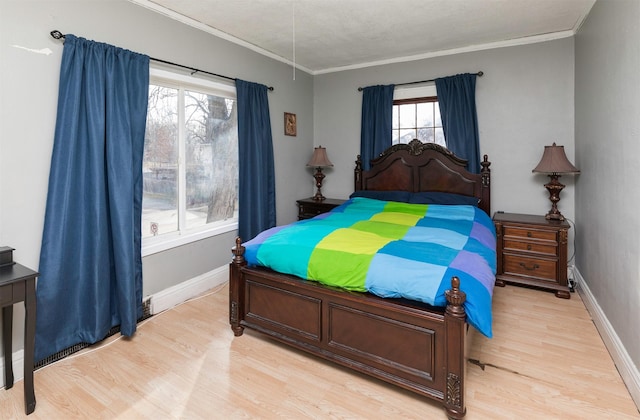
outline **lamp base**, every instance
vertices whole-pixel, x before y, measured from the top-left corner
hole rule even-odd
[[[552,206],[550,210],[544,217],[548,220],[553,220],[564,221],[565,217],[561,214],[557,207],[557,204],[560,200],[560,192],[566,186],[559,182],[559,176],[556,172],[551,174],[549,174],[550,180],[545,186],[549,193],[549,198],[552,203]]]
[[[564,221],[565,219],[565,217],[561,214],[558,211],[558,214],[552,213],[551,212],[551,211],[545,215],[545,219],[547,220],[551,220]]]
[[[317,192],[316,193],[312,198],[313,200],[318,201],[323,201],[326,197],[322,196],[321,190],[322,182],[325,177],[325,176],[322,172],[322,168],[318,167],[317,167],[315,172],[314,177],[316,181]]]

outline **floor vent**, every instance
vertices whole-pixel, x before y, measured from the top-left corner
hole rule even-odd
[[[148,318],[152,315],[151,312],[151,298],[148,298],[142,302],[142,317],[137,321],[139,322],[144,320]]]
[[[63,359],[68,356],[92,345],[89,343],[79,343],[60,351],[42,360],[35,364],[34,369],[35,370]],[[137,321],[138,323],[151,317],[151,299],[149,298],[142,302],[142,317]],[[111,328],[104,338],[105,339],[114,335],[120,332],[120,326],[116,326]]]

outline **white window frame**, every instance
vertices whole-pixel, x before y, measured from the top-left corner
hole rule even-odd
[[[429,82],[431,83],[422,86],[414,87],[398,87],[394,89],[393,101],[400,100],[421,98],[436,97],[437,99],[437,90],[436,86],[434,82]],[[446,143],[446,137],[445,139],[445,145]]]
[[[437,90],[435,84],[431,85],[427,85],[418,87],[398,87],[394,90],[394,94],[393,99],[396,100],[409,99],[425,97],[433,97],[437,96]]]
[[[147,256],[193,242],[230,232],[238,229],[238,217],[232,219],[211,224],[213,226],[205,226],[188,229],[180,227],[185,225],[185,212],[179,212],[178,231],[152,237],[142,238],[142,257]],[[164,86],[176,88],[190,88],[199,92],[237,99],[235,86],[202,79],[152,67],[150,67],[150,84],[160,84]],[[178,165],[179,169],[178,191],[179,209],[186,208],[184,192],[186,187],[186,178],[184,169],[185,149],[184,141],[179,141],[179,160]],[[184,138],[184,122],[180,116],[178,123],[181,138]],[[178,95],[178,106],[184,109],[184,96]]]

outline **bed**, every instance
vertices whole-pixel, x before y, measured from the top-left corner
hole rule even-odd
[[[443,403],[448,418],[460,419],[466,414],[464,386],[466,362],[465,358],[468,326],[465,306],[467,297],[457,276],[451,277],[450,286],[444,293],[447,306],[436,306],[403,298],[383,298],[367,292],[350,291],[257,266],[248,266],[242,241],[237,237],[230,266],[229,308],[230,324],[235,336],[241,336],[245,327],[257,331],[288,345]],[[371,170],[363,170],[358,156],[355,169],[355,192],[392,191],[449,193],[475,199],[478,208],[490,215],[490,162],[485,154],[480,174],[472,174],[465,169],[466,161],[437,145],[414,140],[408,144],[394,145],[371,162]]]

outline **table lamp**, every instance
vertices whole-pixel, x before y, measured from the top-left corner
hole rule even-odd
[[[315,167],[316,171],[314,175],[316,182],[317,192],[312,198],[317,201],[321,201],[325,199],[321,192],[322,181],[325,177],[321,169],[327,167],[332,167],[333,165],[329,160],[326,152],[326,148],[320,146],[315,148],[312,156],[310,160],[307,164],[308,167]]]
[[[535,173],[545,173],[550,177],[550,181],[545,186],[549,193],[549,198],[552,203],[552,207],[545,217],[548,220],[557,220],[562,221],[566,219],[557,208],[557,204],[560,200],[560,192],[565,186],[557,179],[563,174],[577,174],[581,172],[567,159],[563,146],[557,146],[555,141],[552,146],[545,146],[544,152],[540,162],[532,171]]]

